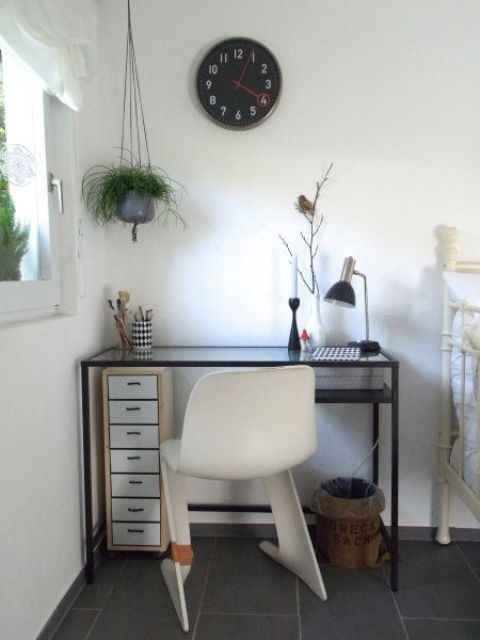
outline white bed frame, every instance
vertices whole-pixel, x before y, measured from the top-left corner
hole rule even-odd
[[[451,542],[449,527],[449,492],[452,487],[478,520],[480,520],[480,463],[477,461],[475,492],[464,480],[464,448],[463,444],[464,430],[463,416],[456,422],[452,408],[451,374],[452,322],[456,310],[480,312],[480,308],[460,302],[455,303],[450,300],[448,288],[444,282],[443,324],[442,338],[441,418],[439,440],[439,525],[436,536],[436,541],[441,544],[447,544]],[[468,273],[480,272],[480,262],[464,262],[458,260],[459,251],[458,242],[459,233],[456,228],[450,227],[445,230],[443,241],[444,270]],[[458,471],[450,464],[450,457],[453,444],[460,437],[460,467]],[[480,352],[474,351],[463,342],[459,345],[462,356],[462,370],[465,374],[465,360],[467,353],[479,358]],[[464,398],[466,377],[462,376],[461,389],[461,398]],[[477,452],[480,451],[480,428],[477,424]]]

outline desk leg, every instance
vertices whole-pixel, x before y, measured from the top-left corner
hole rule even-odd
[[[379,437],[379,404],[374,402],[373,407],[373,438],[372,446],[375,446]],[[378,485],[379,479],[379,445],[377,445],[373,451],[372,480],[374,484]]]
[[[90,427],[90,405],[89,382],[89,368],[82,361],[81,368],[82,415],[83,455],[84,487],[84,507],[86,562],[85,573],[86,581],[90,584],[94,582],[94,556],[93,533],[92,494],[91,446]]]
[[[392,378],[391,382],[392,386],[391,421],[391,492],[391,563],[391,587],[392,591],[398,591],[398,500],[399,482],[398,478],[399,468],[399,386],[399,372],[398,368],[391,368],[391,374]]]

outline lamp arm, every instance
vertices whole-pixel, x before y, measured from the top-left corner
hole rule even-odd
[[[367,279],[365,275],[361,273],[354,269],[353,273],[363,278],[364,284],[364,289],[365,309],[365,313],[366,335],[366,340],[369,341],[369,321],[368,302],[368,298]]]

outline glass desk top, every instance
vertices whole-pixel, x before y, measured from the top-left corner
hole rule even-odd
[[[135,366],[139,365],[166,366],[183,366],[187,367],[202,366],[223,366],[227,367],[242,366],[274,366],[304,363],[314,367],[381,367],[394,368],[398,367],[398,361],[383,350],[378,353],[362,355],[358,360],[350,361],[343,361],[321,360],[314,358],[313,354],[309,352],[288,351],[287,347],[260,347],[240,346],[236,347],[204,346],[174,346],[170,347],[154,347],[150,350],[143,352],[110,348],[98,353],[92,357],[81,360],[83,365],[90,366]]]

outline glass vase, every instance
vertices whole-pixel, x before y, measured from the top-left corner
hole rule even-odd
[[[318,293],[310,294],[309,307],[309,311],[305,327],[309,337],[309,346],[315,348],[325,346],[326,342],[326,331],[321,319],[320,308],[320,297]]]

